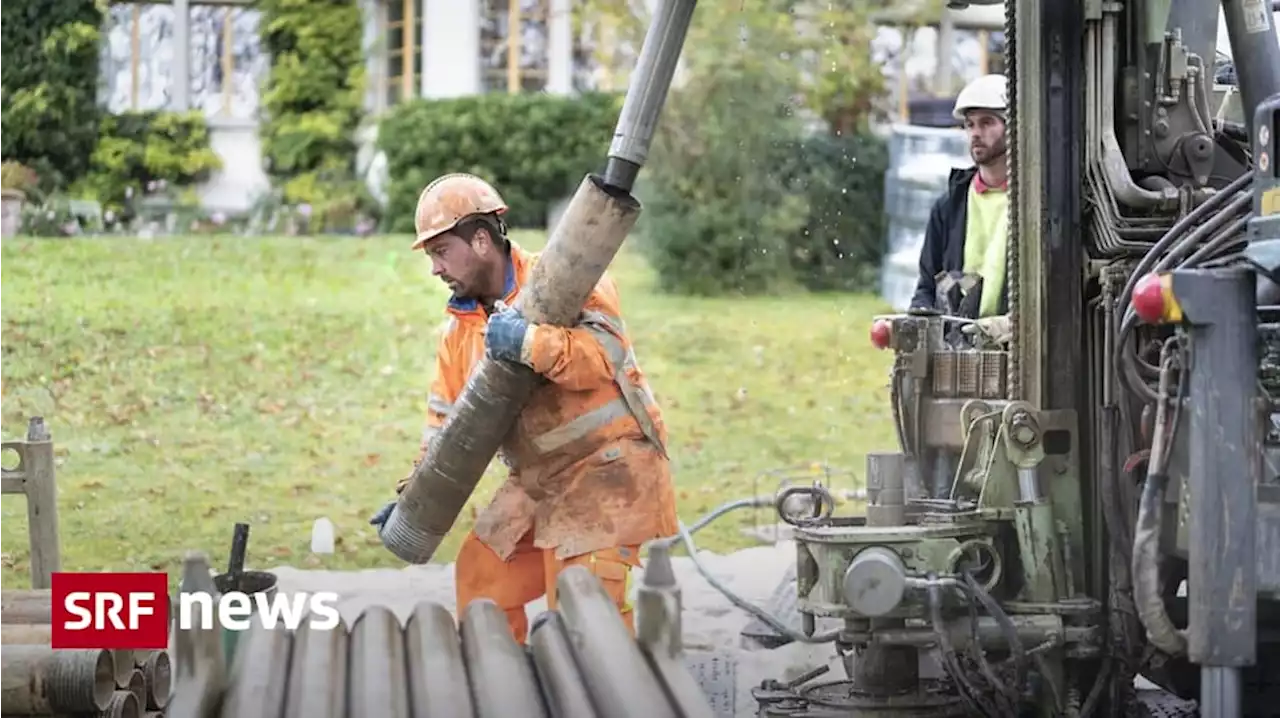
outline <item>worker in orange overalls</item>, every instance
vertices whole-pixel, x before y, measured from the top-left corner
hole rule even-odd
[[[538,258],[508,239],[502,216],[508,208],[496,190],[482,179],[466,174],[446,174],[427,185],[417,204],[415,251],[421,249],[432,259],[433,273],[453,292],[445,310],[449,318],[436,356],[436,372],[430,391],[425,432],[416,464],[424,459],[432,434],[442,427],[484,351],[493,359],[522,363],[540,374],[540,382],[499,452],[511,472],[463,542],[456,563],[456,601],[460,612],[475,598],[491,598],[505,611],[514,637],[523,645],[528,633],[525,605],[546,593],[550,608],[556,608],[556,576],[567,565],[584,565],[601,581],[634,636],[633,615],[629,601],[630,569],[639,565],[639,546],[648,539],[675,534],[678,530],[663,418],[639,366],[623,324],[617,287],[607,275],[596,285],[574,327],[532,324],[512,307]],[[370,520],[380,528],[390,514],[394,501]]]

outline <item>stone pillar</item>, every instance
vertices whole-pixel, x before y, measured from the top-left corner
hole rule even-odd
[[[190,67],[190,17],[189,0],[172,0],[174,21],[172,78],[171,83],[172,91],[169,110],[181,112],[188,110],[191,104],[190,95],[191,74]]]
[[[477,94],[481,91],[480,30],[481,9],[479,0],[423,0],[422,11],[423,32],[421,94],[427,98],[447,98]]]
[[[573,56],[574,42],[572,16],[573,6],[572,0],[550,0],[550,6],[548,28],[548,71],[546,91],[551,94],[573,94]]]

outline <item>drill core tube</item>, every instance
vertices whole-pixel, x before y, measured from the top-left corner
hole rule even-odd
[[[356,621],[351,631],[349,662],[349,701],[348,714],[354,716],[378,716],[384,718],[410,718],[410,711],[404,635],[396,615],[386,606],[372,605],[367,607]]]
[[[415,718],[473,718],[474,709],[458,630],[453,617],[447,609],[439,603],[425,601],[416,605],[404,628],[408,669],[410,707]]]
[[[115,688],[115,668],[111,653],[106,650],[57,650],[41,645],[8,645],[0,653],[0,671],[3,675],[3,698],[0,702],[0,713],[8,715],[45,715],[61,713],[96,713],[107,708]]]
[[[630,192],[640,169],[645,163],[696,5],[696,0],[660,0],[660,4],[646,34],[637,64],[611,144],[604,179],[609,186]]]
[[[510,716],[522,716],[526,718],[549,718],[531,661],[513,636],[504,613],[491,599],[475,599],[465,607],[461,621],[461,635],[462,649],[468,672],[476,718],[506,718]]]
[[[597,714],[595,710],[565,631],[562,618],[558,613],[551,612],[530,632],[529,645],[536,672],[544,691],[551,714],[560,718],[596,718]]]
[[[663,687],[625,625],[617,607],[597,578],[580,564],[563,569],[557,578],[558,599],[565,629],[588,689],[599,714],[604,718],[677,718],[677,713],[669,701]]]
[[[413,564],[427,563],[451,528],[536,385],[539,376],[525,366],[484,358],[455,403],[456,409],[430,443],[425,457],[402,492],[381,533],[384,545],[399,558]],[[587,300],[639,217],[641,206],[631,195],[607,188],[598,176],[589,176],[583,180],[519,294],[515,307],[530,322],[570,327],[581,312]]]
[[[281,627],[267,628],[259,624],[252,627],[239,641],[232,663],[229,681],[221,706],[221,715],[225,718],[254,715],[279,716],[283,711],[287,693],[287,682],[293,633]],[[143,708],[149,703],[144,691]]]
[[[289,672],[288,689],[284,713],[284,718],[340,718],[346,715],[349,634],[344,623],[329,631],[312,629],[309,622],[303,622],[295,632],[294,649]]]

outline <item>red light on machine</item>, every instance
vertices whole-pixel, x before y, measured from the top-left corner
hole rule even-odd
[[[1172,289],[1172,275],[1152,273],[1145,276],[1137,283],[1133,291],[1132,302],[1135,312],[1142,321],[1151,324],[1156,324],[1181,321],[1183,314]]]
[[[892,324],[890,320],[886,319],[879,319],[872,323],[870,331],[870,338],[873,345],[879,349],[884,349],[889,346],[892,338]]]

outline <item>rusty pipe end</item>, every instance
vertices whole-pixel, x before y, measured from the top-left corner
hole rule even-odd
[[[145,707],[149,710],[161,710],[165,708],[168,702],[172,686],[172,671],[170,659],[167,651],[160,650],[152,652],[143,665],[143,670],[146,680],[146,694]]]
[[[135,668],[131,672],[130,678],[127,683],[127,690],[135,696],[139,707],[139,711],[146,706],[147,700],[148,687],[143,670]]]
[[[134,667],[134,650],[110,650],[113,668],[113,679],[115,688],[127,691]]]
[[[389,516],[380,533],[380,537],[385,547],[400,559],[412,564],[424,564],[429,563],[444,537],[414,525],[400,513],[398,504]]]
[[[116,674],[114,658],[110,650],[84,650],[60,651],[53,654],[46,677],[46,689],[50,708],[56,713],[92,712],[106,710],[116,689]]]
[[[106,707],[100,715],[112,718],[141,718],[142,712],[136,694],[131,691],[121,690],[113,692],[109,699]]]

